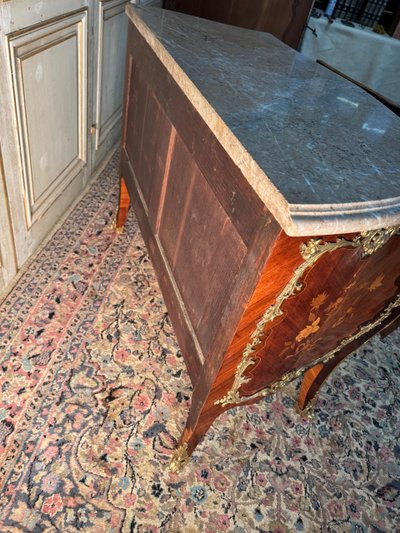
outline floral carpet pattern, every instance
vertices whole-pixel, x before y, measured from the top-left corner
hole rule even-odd
[[[400,331],[384,339],[374,338],[344,363],[323,387],[312,421],[301,419],[294,409],[297,382],[256,405],[231,410],[220,417],[196,450],[190,463],[180,475],[169,472],[168,464],[186,418],[191,392],[191,385],[134,215],[131,211],[124,234],[118,235],[110,228],[117,206],[118,184],[118,160],[114,157],[84,198],[51,239],[0,306],[0,532],[138,532],[142,533],[253,532],[400,532],[400,393]]]

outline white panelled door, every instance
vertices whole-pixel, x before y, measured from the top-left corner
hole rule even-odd
[[[18,267],[23,264],[81,191],[89,175],[87,147],[88,25],[89,13],[87,0],[62,0],[36,3],[28,0],[13,0],[1,5],[1,87],[4,100],[1,116],[1,139],[4,172],[13,226]]]
[[[92,154],[94,168],[98,165],[120,134],[122,122],[122,109],[124,78],[125,54],[127,37],[128,19],[124,11],[127,0],[97,0],[95,5],[94,18],[95,37],[94,48],[94,78],[95,82],[94,89],[94,122],[92,126],[92,141],[93,145]]]
[[[0,287],[12,277],[12,261],[15,270],[23,264],[83,190],[92,172],[119,142],[122,107],[127,18],[124,12],[126,0],[10,0],[0,3],[0,152],[2,159],[0,170],[0,244],[1,264]],[[14,241],[15,254],[11,253]]]
[[[5,286],[15,275],[17,271],[17,267],[15,253],[9,208],[7,197],[3,168],[2,158],[2,154],[0,150],[0,292]]]

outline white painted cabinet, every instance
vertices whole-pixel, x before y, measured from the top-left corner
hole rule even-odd
[[[96,167],[110,148],[112,141],[120,130],[122,121],[122,108],[124,81],[124,69],[128,22],[128,18],[125,14],[125,8],[126,0],[111,0],[105,1],[101,0],[95,3],[95,19],[94,23],[95,31],[94,53],[95,109],[92,141],[93,145],[92,149],[93,163]]]
[[[2,158],[2,154],[0,150],[0,290],[12,279],[16,272],[16,264],[15,249],[13,239],[13,235],[6,188],[5,183]],[[1,99],[0,104],[1,106],[3,104]]]
[[[0,286],[8,283],[85,187],[93,171],[110,152],[119,140],[122,111],[123,84],[127,22],[123,11],[127,0],[10,0],[0,3],[0,218]]]

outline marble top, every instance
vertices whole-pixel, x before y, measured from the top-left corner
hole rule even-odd
[[[362,231],[400,224],[400,119],[367,93],[282,43],[270,34],[234,27],[166,10],[127,5],[127,14],[206,122],[262,200],[289,235],[311,235]]]

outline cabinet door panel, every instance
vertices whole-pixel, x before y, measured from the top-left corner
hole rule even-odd
[[[20,105],[25,107],[25,113],[21,125],[25,136],[27,177],[30,202],[29,218],[34,218],[34,214],[46,200],[56,186],[68,177],[70,167],[84,160],[84,153],[80,153],[80,142],[83,138],[79,128],[79,96],[77,91],[71,89],[77,87],[79,82],[78,66],[76,61],[77,33],[73,30],[65,36],[62,32],[57,41],[44,44],[47,48],[26,51],[26,55],[19,53],[18,58],[20,81]],[[68,69],[64,69],[64,62],[72,66]],[[46,123],[43,128],[43,118]]]
[[[18,18],[24,10],[19,2],[11,2],[7,5],[15,31],[8,33],[6,24],[0,25],[0,37],[4,37],[0,46],[0,68],[4,74],[0,81],[2,104],[0,123],[2,134],[3,166],[14,237],[18,267],[22,265],[74,201],[83,189],[90,174],[87,153],[87,105],[88,9],[80,8],[68,13],[65,5],[58,4],[61,11],[55,18],[47,19],[47,4],[42,5],[41,20],[33,26],[22,27]],[[78,4],[74,1],[69,4],[76,8]],[[24,9],[30,6],[25,2]]]
[[[127,25],[127,18],[124,12],[126,0],[58,0],[39,2],[35,0],[10,0],[2,3],[0,21],[0,90],[1,99],[0,123],[3,176],[0,189],[0,228],[6,235],[9,243],[15,242],[16,259],[14,267],[6,264],[5,256],[12,258],[14,254],[4,253],[4,238],[0,245],[0,278],[10,281],[9,273],[20,267],[55,226],[84,189],[93,171],[115,148],[119,140],[122,111],[123,80]],[[98,127],[91,127],[97,122]]]
[[[11,220],[8,203],[7,193],[3,169],[1,146],[0,147],[0,292],[12,279],[16,273],[16,262],[13,239],[12,235]]]
[[[101,159],[117,140],[121,132],[123,91],[128,19],[124,11],[127,0],[105,0],[97,3],[97,9],[95,29],[96,37],[95,43],[96,55],[95,63],[96,69],[95,77],[96,81],[95,94],[95,112],[94,165],[96,166]]]

